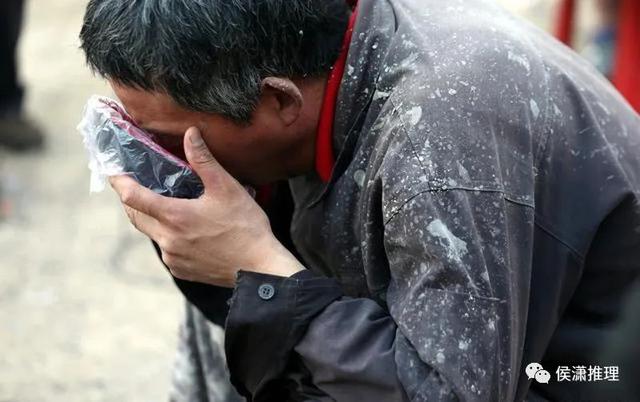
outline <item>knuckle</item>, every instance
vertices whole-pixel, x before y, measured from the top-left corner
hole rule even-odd
[[[159,237],[156,241],[160,249],[162,250],[163,254],[167,252],[167,247],[169,242],[168,237],[163,235],[164,236]]]
[[[177,264],[177,257],[174,255],[163,250],[162,255],[162,259],[165,264],[169,268],[172,273],[173,274],[175,270],[179,271]]]
[[[261,209],[260,209],[258,213],[258,222],[263,226],[270,226],[270,221],[266,213]]]
[[[167,253],[173,255],[175,254],[175,241],[172,239],[164,239],[162,243],[161,248]]]
[[[187,226],[187,219],[183,211],[179,209],[175,208],[169,208],[166,212],[166,220],[168,224],[177,229],[181,229]]]
[[[159,244],[162,250],[166,252],[166,253],[170,255],[175,256],[179,254],[180,246],[180,241],[176,238],[172,236],[168,236],[164,238],[163,238]]]
[[[128,205],[129,205],[135,201],[135,192],[132,190],[128,189],[124,189],[120,194],[120,199],[123,204]]]
[[[129,220],[133,226],[137,229],[139,229],[139,217],[137,211],[127,206],[125,206],[125,211]]]
[[[128,216],[131,223],[136,229],[140,229],[139,225],[139,221],[137,216],[135,212],[132,211],[128,213]]]

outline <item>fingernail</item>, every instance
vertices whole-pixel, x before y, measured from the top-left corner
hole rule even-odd
[[[193,129],[192,128],[189,139],[193,146],[197,146],[195,147],[202,146],[204,143],[202,137],[198,131],[199,130]]]

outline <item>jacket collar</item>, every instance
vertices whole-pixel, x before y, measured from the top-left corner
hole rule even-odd
[[[358,10],[355,8],[350,17],[348,27],[343,40],[341,51],[337,60],[333,66],[326,87],[322,105],[317,133],[316,144],[316,171],[323,182],[329,182],[335,161],[333,150],[333,134],[336,104],[339,89],[343,78],[350,44]]]
[[[352,158],[356,143],[360,134],[359,127],[376,90],[376,83],[384,65],[384,61],[388,52],[392,36],[396,29],[394,11],[387,1],[371,0],[359,0],[354,25],[343,74],[338,90],[333,121],[332,140],[332,152],[336,157],[327,181],[322,181],[320,173],[316,171],[308,175],[292,178],[290,182],[296,204],[309,207],[320,201],[345,170]]]

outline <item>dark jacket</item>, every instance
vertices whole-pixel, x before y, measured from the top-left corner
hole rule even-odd
[[[288,279],[241,272],[226,323],[226,350],[232,381],[241,393],[256,400],[306,399],[347,401],[454,400],[477,401],[508,401],[528,399],[588,400],[586,384],[557,383],[554,372],[559,365],[616,364],[596,361],[603,342],[619,317],[625,295],[640,273],[640,119],[603,77],[563,45],[487,1],[393,0],[362,0],[338,100],[333,146],[339,156],[329,184],[323,184],[315,174],[290,180],[295,206],[291,229],[292,240],[309,270]],[[539,362],[553,375],[549,385],[529,381],[523,369],[531,362]]]

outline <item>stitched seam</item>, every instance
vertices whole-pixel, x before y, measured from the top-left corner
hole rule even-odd
[[[561,238],[547,226],[540,222],[541,217],[536,213],[534,224],[546,233],[552,237],[564,246],[584,263],[586,257],[566,241]],[[439,190],[433,190],[429,189],[417,193],[407,199],[403,204],[398,207],[384,223],[385,226],[389,224],[402,210],[408,204],[421,195],[434,192],[445,192],[455,189]],[[480,190],[480,192],[497,193],[501,193],[506,201],[517,205],[536,210],[533,206],[510,199],[506,197],[506,194],[500,191]],[[479,191],[477,190],[473,190],[457,189],[455,190],[470,191]]]
[[[504,198],[516,204],[529,207],[534,208],[534,205],[523,201],[517,200],[517,196],[508,192],[502,188],[498,189],[496,188],[484,189],[472,188],[461,186],[452,186],[454,187],[440,188],[430,188],[415,195],[410,198],[393,212],[392,213],[392,217],[388,219],[386,223],[390,221],[406,203],[417,196],[426,192],[437,192],[453,190],[459,190],[485,192],[498,192],[503,194]],[[427,177],[431,178],[418,155],[416,148],[406,129],[406,122],[400,113],[397,114],[402,123],[399,128],[403,132],[409,143],[414,157],[417,161],[421,168],[423,173]],[[471,181],[481,185],[495,186],[497,183],[479,180],[480,181]],[[399,106],[390,97],[388,100],[393,106],[395,111]],[[396,199],[395,195],[392,200]]]
[[[480,190],[476,189],[456,188],[450,188],[446,189],[429,189],[421,191],[408,198],[403,204],[399,206],[392,212],[390,217],[383,223],[386,225],[392,221],[401,211],[405,206],[416,198],[424,194],[429,193],[441,193],[458,190],[459,191],[473,192],[488,193],[496,193],[501,194],[504,199],[514,204],[515,204],[532,209],[535,209],[533,205],[532,205],[508,198],[507,194],[503,191],[499,190],[486,190],[488,189]]]
[[[546,233],[564,246],[577,257],[580,259],[580,262],[584,263],[586,256],[581,253],[575,248],[568,243],[567,241],[563,240],[554,232],[547,226],[540,222],[541,218],[537,213],[535,216],[535,220],[534,224]]]
[[[511,203],[526,207],[528,207],[535,210],[535,204],[525,202],[515,199],[509,194],[505,192],[504,194],[503,192],[503,198],[507,201]]]

